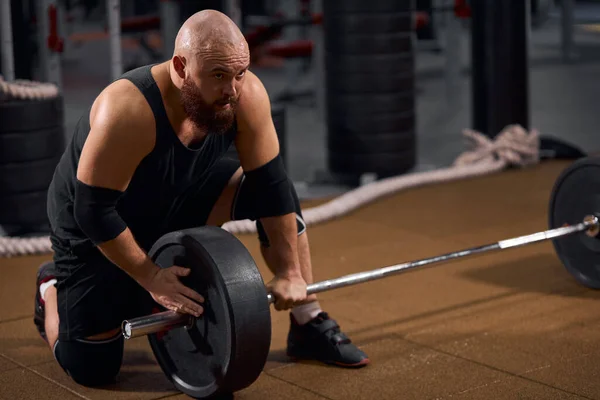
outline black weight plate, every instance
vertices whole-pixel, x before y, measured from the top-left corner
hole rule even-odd
[[[333,151],[345,153],[349,152],[357,154],[366,153],[397,152],[402,152],[406,150],[412,150],[415,148],[416,138],[413,131],[379,134],[369,134],[368,130],[360,134],[356,134],[337,130],[335,135],[328,135],[327,140],[327,148]]]
[[[389,134],[396,134],[399,132],[410,132],[414,131],[416,122],[414,112],[404,112],[390,113],[379,115],[373,115],[363,112],[349,112],[345,114],[339,114],[329,113],[327,127],[329,136],[340,136],[343,138],[349,135],[364,135],[369,136]]]
[[[0,102],[0,133],[38,130],[56,127],[62,127],[63,123],[63,101],[62,97],[55,97],[55,98],[32,100],[13,100]]]
[[[408,32],[403,32],[399,33],[369,34],[328,35],[325,36],[325,50],[331,54],[335,54],[339,53],[346,54],[362,54],[366,55],[373,54],[390,54],[407,53],[413,51],[413,43],[412,34]]]
[[[600,157],[588,157],[576,161],[566,168],[559,176],[552,190],[549,206],[549,227],[553,229],[567,224],[572,225],[582,222],[587,215],[595,215],[600,217]],[[554,239],[553,243],[556,253],[567,270],[578,282],[587,287],[600,290],[600,239],[596,237],[590,237],[583,232],[578,234],[566,236]]]
[[[337,94],[376,93],[385,93],[410,92],[414,93],[415,87],[415,79],[414,72],[411,70],[403,73],[399,73],[389,76],[388,75],[351,73],[345,74],[332,74],[327,77],[326,87],[329,92]]]
[[[266,361],[270,347],[271,331],[270,309],[263,280],[251,255],[242,243],[230,233],[218,227],[205,226],[166,234],[153,245],[149,255],[158,265],[164,268],[176,265],[190,268],[192,272],[189,276],[182,279],[183,283],[200,293],[205,299],[203,315],[197,319],[191,329],[179,328],[156,334],[148,335],[148,339],[158,362],[165,374],[181,392],[196,398],[207,398],[223,394],[231,394],[252,384],[259,376]]]
[[[331,171],[335,173],[349,174],[375,173],[381,176],[391,176],[403,173],[410,169],[415,165],[416,159],[416,148],[412,148],[401,152],[384,152],[361,154],[347,152],[347,153],[330,150],[328,154],[328,164]]]
[[[369,14],[367,13],[412,11],[414,8],[414,2],[410,1],[390,0],[378,0],[374,1],[356,0],[344,0],[342,1],[324,1],[322,6],[324,15],[330,14],[333,15],[346,12],[349,13],[358,13]]]
[[[383,94],[336,94],[328,91],[326,105],[328,115],[337,116],[345,116],[348,114],[360,113],[366,117],[372,117],[378,115],[392,113],[413,113],[415,100],[412,92],[405,93]]]
[[[58,156],[64,151],[65,145],[64,135],[62,127],[56,127],[47,129],[23,132],[0,133],[0,163],[19,162],[38,160]]]
[[[325,51],[324,53],[326,76],[342,74],[358,73],[365,74],[380,74],[389,76],[395,74],[402,74],[414,70],[414,59],[412,55],[407,53],[395,54],[350,55]]]
[[[362,14],[324,14],[323,25],[325,34],[323,39],[328,40],[329,37],[342,37],[346,35],[359,34],[363,35],[405,32],[411,34],[413,33],[413,16],[411,12],[402,12],[400,13]]]
[[[47,189],[52,179],[59,157],[55,157],[48,159],[17,163],[0,164],[0,195],[7,193],[20,193]]]
[[[47,202],[47,191],[37,191],[37,192],[10,194],[4,194],[0,195],[0,225],[30,226],[45,225],[48,221],[46,206]]]

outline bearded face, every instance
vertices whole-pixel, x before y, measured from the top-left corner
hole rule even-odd
[[[223,134],[232,127],[235,119],[238,99],[230,96],[223,96],[211,102],[207,101],[203,95],[201,89],[193,82],[191,78],[186,77],[181,88],[181,101],[184,109],[190,120],[200,129],[205,130],[211,134]]]

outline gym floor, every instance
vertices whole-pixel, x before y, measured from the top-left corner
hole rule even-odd
[[[563,268],[549,242],[463,260],[319,295],[323,306],[340,324],[345,332],[371,356],[372,364],[360,370],[344,370],[311,362],[291,363],[284,354],[289,316],[273,311],[273,347],[263,373],[253,385],[235,396],[241,399],[600,399],[599,367],[596,358],[600,350],[600,318],[596,306],[600,293],[579,286]],[[316,281],[451,251],[547,229],[547,204],[553,182],[568,162],[550,161],[522,170],[505,171],[494,175],[408,190],[382,199],[340,219],[315,226],[309,229]],[[33,325],[34,278],[39,265],[52,257],[48,255],[0,259],[0,399],[74,398],[97,399],[182,399],[161,372],[144,337],[127,342],[124,364],[117,386],[91,389],[76,385],[61,371]],[[591,152],[600,150],[596,105],[599,91],[600,35],[593,25],[575,28],[576,56],[570,64],[561,61],[559,21],[551,20],[531,33],[531,120],[541,134],[558,137]],[[470,125],[470,90],[468,70],[463,75],[450,102],[446,102],[443,55],[420,51],[417,57],[418,171],[447,166],[465,149],[459,132]],[[310,185],[326,167],[325,126],[315,110],[299,102],[288,105],[287,132],[291,174],[303,199],[343,190]],[[109,80],[108,41],[87,39],[74,46],[62,62],[66,110],[65,133],[68,139],[81,115]],[[273,95],[286,84],[286,71],[259,67],[255,70]],[[266,281],[271,277],[260,256],[255,235],[239,235],[258,262]],[[124,38],[124,61],[131,62],[141,51]],[[469,66],[469,36],[463,35],[463,66]],[[301,86],[314,87],[313,74],[298,80]],[[304,201],[305,209],[325,199]]]
[[[600,320],[597,308],[600,292],[580,287],[561,265],[550,242],[473,257],[321,294],[322,306],[371,357],[372,364],[360,370],[344,370],[311,362],[291,363],[284,352],[288,323],[287,313],[273,312],[273,335],[271,352],[263,374],[252,386],[238,393],[235,399],[525,399],[600,399],[599,366],[596,358],[600,353]],[[547,229],[547,203],[554,180],[569,161],[550,161],[520,170],[511,170],[481,177],[411,189],[385,198],[338,219],[309,228],[316,281],[409,260],[431,256]],[[3,259],[0,288],[0,399],[58,398],[115,399],[187,398],[174,391],[158,366],[144,337],[127,342],[124,365],[117,385],[94,390],[76,385],[60,369],[32,323],[35,272],[39,264],[51,257],[45,255]],[[260,256],[255,235],[240,235],[267,279],[271,277]],[[316,202],[304,202],[304,209],[313,206]]]

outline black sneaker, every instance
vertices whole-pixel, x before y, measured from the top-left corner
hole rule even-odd
[[[287,342],[287,355],[293,359],[311,359],[320,361],[327,364],[350,368],[356,368],[366,366],[370,361],[367,355],[352,343],[350,339],[341,331],[339,326],[336,321],[330,318],[326,312],[321,312],[318,316],[304,325],[299,325],[290,312],[291,325]]]
[[[45,329],[45,313],[44,302],[41,298],[40,291],[40,285],[50,280],[55,278],[54,263],[50,261],[41,265],[38,270],[36,278],[35,310],[34,315],[34,322],[42,338],[47,342],[47,339]]]

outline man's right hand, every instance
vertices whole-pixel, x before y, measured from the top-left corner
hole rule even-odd
[[[204,303],[204,298],[194,290],[184,285],[179,279],[179,277],[184,277],[190,274],[190,269],[176,266],[158,269],[156,273],[145,282],[141,284],[151,295],[155,301],[167,309],[192,315],[199,318],[203,311],[203,307],[197,303]]]

